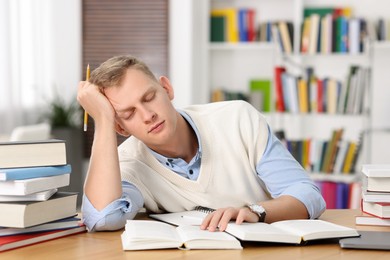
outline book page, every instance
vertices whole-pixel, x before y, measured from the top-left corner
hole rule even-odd
[[[178,212],[174,213],[158,214],[150,214],[149,217],[165,222],[178,226],[185,225],[183,226],[191,225],[195,225],[200,226],[204,218],[204,217],[208,214],[203,212],[195,210],[191,210],[193,211]]]
[[[301,236],[297,235],[287,232],[279,228],[266,223],[243,223],[240,225],[233,223],[229,223],[226,232],[227,232],[242,240],[249,241],[273,242],[286,243],[294,243],[299,244],[301,241]]]
[[[176,228],[177,232],[181,238],[182,241],[184,241],[185,247],[191,249],[242,249],[240,242],[234,237],[228,234],[228,233],[216,231],[217,232],[211,232],[207,230],[201,230],[199,226],[180,226]]]
[[[341,237],[350,236],[357,236],[359,235],[355,229],[350,228],[328,222],[320,220],[288,220],[276,222],[271,225],[292,233],[296,234],[300,236],[305,240],[320,239]]]
[[[125,227],[128,239],[139,240],[163,240],[180,241],[180,238],[177,233],[174,226],[161,222],[154,221],[140,220],[127,220]]]

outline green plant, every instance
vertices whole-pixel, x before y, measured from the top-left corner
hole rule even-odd
[[[80,127],[82,119],[81,116],[81,109],[79,105],[74,98],[72,102],[66,102],[63,98],[57,95],[49,104],[49,109],[46,114],[45,117],[49,122],[53,128],[66,127]]]

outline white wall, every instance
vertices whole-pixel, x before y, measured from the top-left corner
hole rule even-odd
[[[77,89],[78,82],[83,79],[82,67],[82,5],[81,0],[56,0],[51,2],[52,15],[51,19],[52,25],[51,29],[53,37],[51,39],[52,47],[50,59],[53,69],[50,74],[52,78],[53,83],[61,89],[61,94],[68,100],[75,97]]]
[[[20,0],[1,0],[0,7],[3,14],[0,30],[1,52],[0,69],[0,91],[1,95],[0,110],[1,123],[0,128],[0,134],[9,134],[16,126],[36,123],[42,116],[43,111],[52,99],[56,89],[66,101],[76,98],[77,84],[82,77],[82,70],[81,66],[82,58],[82,25],[81,0],[32,0],[28,1]]]

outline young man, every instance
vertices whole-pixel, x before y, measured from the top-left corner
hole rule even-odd
[[[207,216],[200,227],[214,232],[218,228],[223,231],[231,219],[238,223],[264,221],[268,223],[285,219],[318,218],[325,209],[325,203],[319,191],[303,169],[271,132],[263,116],[246,102],[240,101],[221,102],[202,105],[194,105],[182,110],[176,110],[171,103],[174,97],[174,92],[169,80],[163,76],[157,80],[145,64],[131,56],[119,56],[109,59],[92,72],[90,82],[80,82],[78,89],[78,101],[95,122],[95,133],[82,208],[84,222],[90,230],[115,230],[123,227],[127,219],[133,218],[140,208],[144,207],[150,212],[176,212],[190,210],[197,206],[209,207],[217,210]],[[117,148],[116,133],[129,137]]]

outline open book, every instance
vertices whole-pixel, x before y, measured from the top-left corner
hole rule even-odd
[[[146,220],[128,220],[125,226],[125,230],[121,236],[123,250],[144,250],[151,249],[174,248],[197,249],[242,249],[240,242],[235,237],[223,232],[211,232],[202,230],[197,226],[182,226],[176,227],[162,222]]]
[[[227,227],[226,232],[243,241],[249,241],[270,242],[299,244],[305,241],[321,239],[348,237],[354,237],[359,236],[359,233],[354,229],[335,224],[321,220],[315,220],[303,219],[301,220],[288,220],[276,222],[271,224],[265,223],[245,223],[238,225],[233,222],[229,223]],[[169,223],[176,225],[200,225],[206,214],[196,210],[177,213],[159,214],[150,215],[150,217]]]
[[[227,232],[242,240],[247,241],[275,242],[282,243],[288,243],[299,244],[305,241],[334,238],[349,237],[354,237],[359,236],[359,233],[354,229],[335,224],[321,220],[310,220],[306,219],[304,220],[288,220],[275,222],[271,224],[263,223],[244,223],[240,225],[232,223],[228,224],[226,231]]]

